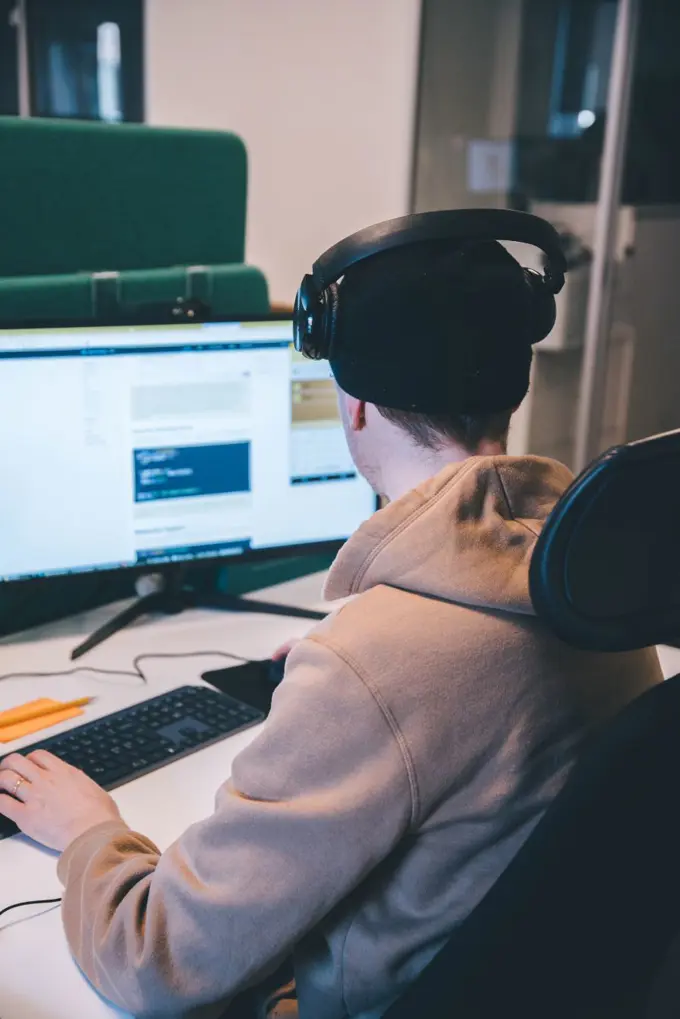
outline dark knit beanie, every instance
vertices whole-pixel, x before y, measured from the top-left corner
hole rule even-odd
[[[334,341],[330,360],[331,368],[340,387],[352,396],[388,408],[430,414],[484,414],[513,409],[522,401],[528,389],[532,354],[532,295],[520,265],[498,241],[474,243],[453,247],[450,241],[428,241],[380,253],[350,268],[338,284]]]

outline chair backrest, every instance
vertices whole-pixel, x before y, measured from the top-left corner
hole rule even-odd
[[[0,250],[0,277],[110,270],[151,269],[180,265],[216,265],[243,262],[244,252],[247,171],[245,147],[239,137],[226,132],[171,129],[125,124],[109,124],[0,117],[0,223],[3,229]]]
[[[403,997],[388,1010],[384,1019],[437,1019],[452,1016],[475,1019],[521,1016],[528,1019],[642,1019],[650,991],[667,957],[663,992],[666,1004],[673,993],[680,921],[680,826],[677,791],[680,784],[680,675],[643,695],[603,728],[582,753],[565,786],[504,873]],[[587,649],[617,652],[680,638],[680,431],[610,450],[591,465],[569,488],[553,511],[536,546],[531,565],[531,593],[537,615],[566,642]]]
[[[530,566],[531,597],[538,616],[568,644],[586,649],[620,651],[680,640],[680,430],[614,448],[599,458],[578,477],[553,510],[538,541]]]
[[[651,983],[680,926],[680,826],[677,797],[680,774],[680,676],[649,691],[626,708],[581,756],[564,788],[495,885],[401,999],[386,1012],[385,1019],[496,1019],[515,1016],[527,1019],[641,1019]]]

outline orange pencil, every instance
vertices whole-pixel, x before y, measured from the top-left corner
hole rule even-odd
[[[91,697],[84,697],[66,702],[54,702],[50,704],[31,704],[31,703],[12,709],[0,713],[0,729],[10,726],[15,725],[60,712],[89,704],[94,699]]]

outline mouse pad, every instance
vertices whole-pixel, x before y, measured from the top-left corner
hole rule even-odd
[[[270,709],[271,701],[276,686],[270,679],[270,660],[250,662],[236,666],[204,673],[202,678],[221,692],[252,706],[268,715]]]

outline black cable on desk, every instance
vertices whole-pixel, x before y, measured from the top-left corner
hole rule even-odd
[[[143,684],[148,685],[148,680],[140,668],[140,663],[149,659],[183,659],[203,657],[219,657],[243,663],[248,663],[250,659],[237,655],[220,651],[203,650],[199,651],[170,653],[146,653],[138,655],[133,659],[132,670],[117,670],[82,666],[66,670],[59,670],[52,672],[31,672],[11,673],[0,676],[0,681],[8,679],[52,678],[58,676],[69,676],[83,673],[92,675],[125,676],[141,680]]]
[[[52,899],[31,900],[15,903],[0,909],[0,917],[12,910],[25,906],[46,905],[54,905],[62,902],[61,898],[50,898]]]

